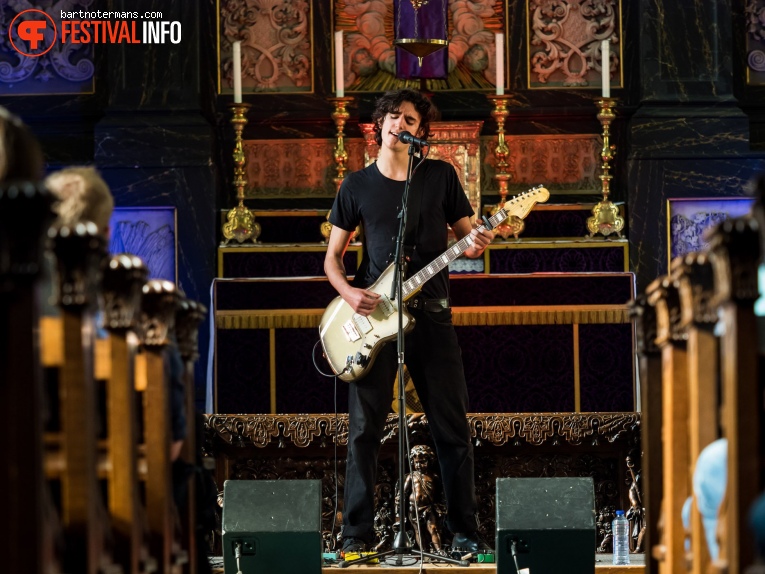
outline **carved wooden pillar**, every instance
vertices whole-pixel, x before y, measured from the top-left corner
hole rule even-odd
[[[681,313],[681,324],[688,332],[689,430],[689,456],[692,474],[699,455],[704,448],[718,438],[718,404],[719,346],[713,330],[717,320],[716,310],[711,303],[714,293],[714,279],[712,267],[706,253],[692,253],[672,261],[672,277],[680,295]],[[691,513],[691,536],[692,572],[696,574],[707,573],[710,557],[700,513],[694,498]]]
[[[111,257],[104,274],[104,325],[109,332],[109,339],[98,341],[105,347],[104,356],[107,370],[99,375],[107,380],[108,436],[111,462],[109,476],[109,510],[114,522],[115,554],[120,563],[130,572],[146,572],[156,568],[155,560],[149,557],[148,548],[145,544],[145,524],[144,507],[140,497],[138,450],[139,423],[135,385],[136,330],[141,303],[143,285],[148,271],[139,257],[123,254]],[[97,359],[103,354],[98,352]]]
[[[104,519],[105,511],[98,476],[97,422],[99,418],[94,377],[94,355],[96,294],[101,284],[101,266],[106,253],[105,239],[92,222],[59,227],[52,240],[58,264],[59,283],[58,292],[62,326],[61,355],[65,360],[58,370],[61,426],[61,441],[64,463],[61,480],[62,489],[62,518],[65,534],[65,570],[87,574],[99,574],[109,567],[111,560],[105,542],[109,525]]]
[[[153,555],[159,557],[159,573],[177,572],[178,567],[188,559],[176,542],[174,525],[175,507],[173,497],[171,447],[173,440],[171,428],[171,392],[169,374],[165,366],[164,356],[167,345],[171,343],[175,322],[177,294],[174,284],[167,281],[151,280],[143,286],[141,337],[144,356],[142,366],[146,383],[143,400],[144,412],[144,441],[146,445],[146,501],[148,525],[150,536],[150,547]]]
[[[671,280],[665,276],[655,280],[647,288],[648,302],[655,308],[657,323],[657,343],[661,349],[662,357],[662,439],[664,444],[662,466],[663,485],[662,518],[663,530],[661,536],[663,544],[656,557],[660,560],[659,571],[666,574],[681,572],[685,569],[684,550],[684,530],[681,518],[682,507],[691,490],[688,451],[688,406],[687,333],[681,324],[679,293]]]
[[[183,298],[178,305],[175,322],[177,339],[179,352],[184,362],[184,384],[185,408],[187,424],[187,431],[181,454],[182,460],[193,466],[197,466],[197,433],[196,429],[197,419],[195,402],[194,363],[199,358],[198,343],[198,337],[199,327],[208,313],[206,307],[195,301]],[[186,507],[179,509],[183,528],[184,544],[188,547],[190,572],[192,574],[196,571],[197,560],[196,555],[197,544],[196,539],[197,510],[196,505],[196,480],[192,474],[187,485],[188,490]]]
[[[0,187],[0,404],[5,406],[0,431],[0,451],[5,459],[0,470],[0,499],[6,525],[0,538],[0,550],[6,571],[40,574],[54,570],[53,533],[54,524],[43,469],[43,421],[44,405],[38,335],[39,303],[37,299],[39,277],[43,264],[43,250],[45,231],[52,218],[50,194],[43,188],[31,183],[20,183]]]
[[[721,341],[722,395],[722,420],[723,434],[728,440],[728,453],[726,499],[727,512],[719,517],[724,521],[724,536],[720,541],[719,570],[726,569],[728,574],[739,574],[753,563],[755,555],[754,541],[748,522],[748,510],[762,488],[761,479],[761,455],[760,418],[762,414],[762,397],[758,379],[757,325],[753,305],[758,296],[757,272],[762,253],[760,231],[760,226],[754,217],[747,216],[728,220],[722,223],[710,241],[710,260],[714,270],[715,284],[715,302],[718,306],[724,332]]]
[[[651,551],[654,545],[660,544],[658,521],[660,514],[663,495],[662,470],[663,449],[662,436],[662,374],[661,351],[656,342],[657,328],[656,309],[648,303],[645,295],[641,295],[634,302],[631,309],[636,335],[636,352],[638,356],[640,379],[641,440],[643,447],[641,466],[643,474],[643,502],[645,510],[646,529],[643,541],[645,552],[646,574],[655,574],[659,571],[658,562]]]

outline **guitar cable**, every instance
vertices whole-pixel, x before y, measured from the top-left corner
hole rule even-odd
[[[341,372],[337,374],[324,372],[317,363],[316,358],[316,349],[322,341],[318,340],[315,344],[312,350],[312,358],[313,364],[317,372],[321,375],[328,378],[334,378],[338,377],[351,370],[352,366],[351,360],[348,361],[345,368]]]

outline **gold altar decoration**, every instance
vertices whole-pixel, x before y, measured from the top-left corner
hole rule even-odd
[[[421,38],[419,33],[418,18],[420,8],[428,4],[430,0],[409,0],[414,10],[414,38],[396,38],[393,44],[418,58],[418,66],[422,67],[422,58],[448,46],[449,41],[445,39],[427,38]],[[439,0],[443,6],[444,15],[446,15],[448,0]],[[401,16],[399,12],[399,26]],[[444,36],[448,32],[444,29]]]
[[[331,115],[336,127],[336,144],[333,152],[333,156],[336,167],[337,175],[333,180],[336,186],[338,192],[344,178],[347,170],[346,164],[348,160],[348,154],[345,147],[344,137],[344,131],[345,125],[350,116],[347,110],[347,105],[355,99],[352,97],[330,97],[329,100],[334,104],[334,109]]]
[[[333,181],[335,184],[335,191],[338,192],[343,181],[347,170],[346,164],[348,160],[348,154],[345,147],[344,127],[351,114],[346,110],[348,105],[355,98],[346,96],[347,97],[333,97],[327,98],[334,104],[334,109],[331,115],[336,127],[336,144],[333,150],[333,156],[336,166],[337,174]],[[327,220],[320,225],[320,232],[323,237],[325,242],[329,242],[329,238],[332,229],[332,225],[329,221],[330,212],[327,212]],[[354,242],[359,235],[360,229],[358,226],[351,239]]]
[[[492,95],[487,96],[494,106],[491,114],[497,123],[497,145],[494,150],[494,154],[497,161],[495,166],[496,170],[494,178],[499,184],[500,201],[490,212],[492,216],[505,206],[506,199],[508,192],[508,181],[511,177],[508,167],[507,159],[509,155],[509,149],[505,139],[505,123],[508,113],[507,103],[511,95]],[[495,237],[498,235],[505,239],[511,234],[517,240],[525,225],[522,218],[511,214],[505,221],[495,227]]]
[[[235,142],[233,154],[234,168],[234,185],[238,202],[237,206],[230,210],[227,215],[227,222],[223,225],[224,245],[233,239],[240,243],[249,240],[256,242],[261,230],[260,224],[255,221],[255,216],[244,204],[244,190],[247,184],[246,173],[246,157],[244,153],[242,135],[244,127],[247,122],[246,114],[251,105],[246,103],[235,103],[230,105],[232,112],[231,122],[235,133]]]
[[[616,146],[610,144],[610,126],[615,116],[613,109],[616,102],[616,98],[602,98],[596,102],[600,109],[597,117],[603,127],[603,144],[601,154],[603,173],[600,177],[602,184],[602,192],[603,198],[592,210],[593,216],[587,219],[587,225],[591,237],[598,233],[607,236],[613,233],[620,237],[625,222],[623,217],[619,214],[619,208],[609,200],[611,175],[610,170],[610,163],[615,155]]]

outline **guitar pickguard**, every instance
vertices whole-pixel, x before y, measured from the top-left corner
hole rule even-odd
[[[342,324],[342,330],[348,342],[354,343],[372,331],[375,328],[369,318],[355,312],[351,319]],[[375,314],[379,311],[385,318],[389,317],[397,310],[387,295],[382,294],[380,303],[379,303]]]

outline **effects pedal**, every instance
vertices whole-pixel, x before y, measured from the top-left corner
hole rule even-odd
[[[346,561],[350,561],[365,557],[371,554],[374,554],[374,552],[349,552],[345,553],[343,559]],[[379,558],[375,558],[368,561],[367,564],[379,564]]]

